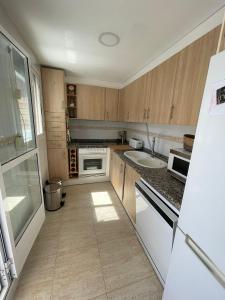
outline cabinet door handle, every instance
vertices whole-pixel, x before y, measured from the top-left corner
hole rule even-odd
[[[175,109],[174,103],[171,107],[170,114],[170,120],[173,119],[174,113],[174,107]]]
[[[150,108],[148,108],[147,113],[147,118],[149,121],[150,113]]]
[[[143,117],[144,121],[146,118],[146,114],[147,110],[145,108],[144,110]]]

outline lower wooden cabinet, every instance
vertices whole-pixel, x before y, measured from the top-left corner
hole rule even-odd
[[[136,223],[136,203],[135,186],[135,182],[139,180],[140,178],[140,176],[133,168],[126,164],[125,173],[124,185],[123,202],[124,207],[129,216],[133,223]]]
[[[124,176],[125,164],[125,163],[116,153],[112,153],[111,164],[111,171],[110,169],[111,176],[111,182],[120,200],[122,201],[123,195]]]
[[[49,172],[49,176],[50,178],[54,178],[58,177],[65,180],[66,179],[68,179],[68,152],[67,148],[63,149],[48,149],[48,160]]]

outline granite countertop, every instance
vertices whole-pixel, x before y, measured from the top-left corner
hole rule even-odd
[[[181,206],[182,199],[184,190],[184,184],[174,178],[168,173],[167,168],[161,168],[153,169],[142,167],[136,164],[125,156],[124,155],[124,151],[120,151],[118,150],[114,152],[117,153],[120,157],[123,160],[136,170],[147,183],[148,183],[159,193],[167,200],[179,211]],[[160,155],[156,155],[161,159],[166,160],[166,158]]]

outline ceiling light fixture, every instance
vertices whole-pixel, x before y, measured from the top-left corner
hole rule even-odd
[[[99,43],[100,43],[105,46],[109,47],[113,47],[119,44],[120,40],[119,36],[112,32],[105,32],[101,33],[98,39]]]

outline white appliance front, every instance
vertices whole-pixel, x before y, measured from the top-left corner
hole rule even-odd
[[[163,300],[213,300],[211,299],[220,300],[225,300],[225,293],[224,289],[214,278],[210,272],[208,272],[203,264],[188,246],[185,242],[185,236],[178,227],[176,235],[173,248],[173,252],[166,282],[166,286],[164,291]]]
[[[107,157],[106,153],[98,154],[83,154],[79,153],[79,176],[87,176],[101,174],[106,174]]]
[[[218,87],[225,87],[225,50],[212,58],[210,64],[198,123],[189,171],[185,188],[179,221],[178,224],[185,237],[190,236],[191,238],[202,251],[196,253],[192,251],[196,258],[191,261],[193,270],[189,270],[190,274],[185,276],[196,278],[195,293],[203,295],[205,297],[184,298],[189,292],[192,285],[182,279],[185,273],[183,269],[188,268],[188,254],[182,253],[183,259],[182,263],[183,267],[178,267],[180,256],[176,250],[172,255],[172,259],[171,268],[165,290],[164,300],[197,299],[225,299],[225,289],[221,292],[218,282],[222,283],[225,286],[225,223],[224,213],[225,209],[225,139],[224,135],[225,121],[225,102],[217,102],[215,98],[216,93]],[[196,277],[195,270],[199,268],[200,260],[202,261],[201,276]],[[213,297],[208,297],[208,290],[210,295],[210,290],[214,291]],[[182,290],[182,298],[179,294],[177,290]],[[177,245],[176,239],[182,240],[177,236],[174,241]],[[218,298],[214,296],[218,294]]]
[[[154,193],[148,190],[148,196],[145,192],[146,187],[142,184],[140,189],[139,182],[136,186],[136,230],[141,240],[147,251],[148,256],[149,255],[159,277],[160,281],[164,284],[166,279],[167,274],[170,260],[173,242],[174,232],[177,221],[177,216],[173,213],[170,210]]]

